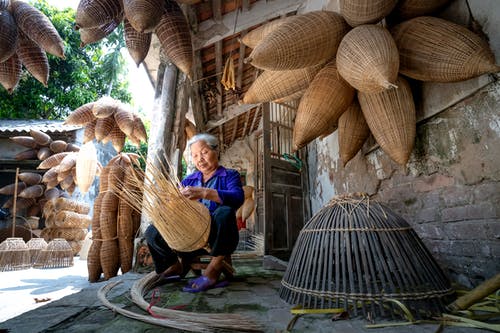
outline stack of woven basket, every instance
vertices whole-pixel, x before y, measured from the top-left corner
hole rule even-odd
[[[79,252],[91,221],[91,219],[88,215],[90,208],[87,204],[65,198],[58,198],[47,201],[43,210],[43,214],[45,218],[45,223],[46,227],[42,230],[41,236],[48,242],[54,239],[61,238],[67,240],[73,250],[73,254],[75,255]]]
[[[498,72],[500,67],[495,64],[495,58],[487,42],[466,28],[443,19],[428,16],[445,5],[450,1],[405,0],[401,1],[391,0],[374,1],[366,0],[344,0],[339,2],[341,14],[327,11],[314,11],[273,21],[250,32],[242,38],[242,43],[254,48],[246,61],[263,71],[245,94],[242,103],[256,103],[272,101],[285,102],[300,98],[293,134],[294,145],[297,150],[338,126],[340,156],[345,164],[356,155],[371,132],[379,145],[399,165],[406,165],[413,148],[416,132],[416,118],[413,97],[407,78],[424,81],[453,82],[464,80],[487,73]]]

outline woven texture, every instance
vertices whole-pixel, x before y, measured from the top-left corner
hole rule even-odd
[[[193,62],[193,51],[191,37],[189,27],[185,17],[178,4],[175,1],[169,0],[165,4],[165,8],[160,21],[156,27],[155,32],[166,55],[179,69],[189,77],[191,76],[191,70]]]
[[[431,14],[442,8],[448,4],[451,0],[399,0],[393,12],[394,16],[401,20],[405,20],[416,17]]]
[[[107,24],[122,13],[121,0],[81,0],[78,5],[76,12],[75,19],[77,29],[84,28],[86,29],[98,27]]]
[[[276,19],[265,24],[251,31],[246,34],[241,38],[241,42],[248,47],[254,48],[270,33],[285,22],[285,19]]]
[[[17,54],[13,54],[12,56],[3,62],[0,63],[0,84],[7,90],[9,94],[12,94],[15,89],[19,83],[22,71],[22,65]]]
[[[120,261],[119,263],[120,257],[119,252],[118,243],[116,239],[112,240],[108,240],[102,241],[100,252],[100,261],[103,273],[104,273],[104,279],[107,280],[117,275],[120,265]]]
[[[399,61],[398,51],[395,43],[390,33],[384,27],[373,25],[364,25],[355,28],[346,35],[340,44],[337,56],[337,64],[339,72],[349,84],[358,90],[367,93],[372,93],[379,92],[392,86],[398,75]]]
[[[308,67],[301,69],[277,71],[265,71],[257,77],[243,97],[243,104],[252,104],[271,101],[277,99],[286,97],[306,89],[314,78],[317,73],[321,69],[322,65],[315,65],[317,66]]]
[[[97,282],[101,276],[102,270],[100,259],[100,251],[102,242],[93,240],[88,252],[87,257],[88,280],[91,282]]]
[[[460,25],[436,17],[417,17],[394,27],[391,31],[400,53],[400,72],[408,77],[423,81],[444,82],[453,82],[465,80],[487,73],[500,72],[500,67],[495,64],[495,58],[487,42],[482,39],[477,35]]]
[[[47,57],[44,50],[41,48],[34,42],[32,40],[21,34],[19,36],[19,43],[17,51],[19,58],[22,63],[31,74],[40,82],[47,88],[47,84],[49,76],[49,65]]]
[[[124,20],[124,37],[128,52],[138,67],[146,57],[149,51],[150,46],[152,37],[152,33],[142,33],[135,30],[127,19]]]
[[[40,184],[40,183],[42,179],[42,175],[38,173],[28,172],[22,172],[24,173],[20,173],[18,177],[20,181],[21,181],[30,186]]]
[[[364,24],[375,23],[382,19],[391,12],[399,0],[340,0],[340,11],[347,23],[353,27]]]
[[[141,33],[152,32],[160,21],[163,12],[164,0],[123,0],[123,7],[125,15],[127,19],[135,30]]]
[[[344,166],[357,154],[370,134],[370,130],[362,113],[361,108],[356,98],[353,102],[341,116],[338,122],[338,133],[339,151],[341,159],[343,162]]]
[[[49,19],[40,11],[26,2],[20,1],[11,1],[11,8],[13,15],[20,30],[47,52],[60,58],[64,59],[64,45],[62,40],[57,31]]]
[[[416,112],[411,90],[407,81],[401,75],[396,82],[399,88],[386,90],[380,93],[372,94],[358,93],[358,99],[364,116],[371,132],[382,149],[396,162],[401,165],[405,166],[413,149],[416,132]]]
[[[254,48],[247,60],[255,67],[267,70],[288,70],[302,68],[316,65],[330,60],[336,54],[339,43],[349,29],[349,27],[343,18],[337,13],[328,11],[316,11],[287,18],[285,22],[270,33]]]
[[[41,252],[41,251],[46,249],[48,244],[47,243],[43,238],[31,238],[26,244],[29,250],[30,256],[30,260],[31,264],[34,264],[38,258]]]
[[[76,160],[76,182],[79,188],[82,193],[86,193],[90,188],[94,180],[97,169],[97,155],[95,147],[92,142],[88,142],[82,146]]]
[[[0,62],[4,61],[11,57],[16,51],[18,43],[18,29],[13,16],[6,10],[0,9]]]
[[[294,101],[298,100],[302,97],[306,90],[305,88],[304,90],[300,90],[290,95],[280,98],[273,100],[274,103],[285,103]]]
[[[30,268],[31,265],[29,249],[23,239],[19,237],[11,237],[4,240],[0,245],[0,272],[6,271],[21,270]]]
[[[80,42],[80,47],[83,47],[89,44],[95,43],[100,41],[111,33],[121,23],[122,17],[116,18],[102,25],[96,27],[88,28],[83,28],[79,29],[81,44]]]
[[[83,105],[74,110],[65,120],[64,123],[66,125],[84,125],[96,119],[92,112],[93,107],[95,102],[91,102]]]
[[[81,214],[88,214],[90,210],[90,208],[88,204],[84,202],[80,202],[75,200],[73,200],[66,198],[61,197],[54,200],[54,208],[58,211],[63,210],[72,211]]]
[[[334,198],[308,221],[301,231],[296,242],[283,278],[279,294],[286,302],[306,308],[342,308],[352,316],[362,315],[366,317],[391,316],[401,312],[401,308],[389,300],[397,300],[407,306],[417,318],[428,317],[440,314],[447,303],[446,296],[454,292],[449,281],[422,241],[405,220],[380,203],[369,200],[367,196],[349,196],[345,195]]]
[[[77,213],[70,211],[66,211],[64,210],[57,213],[55,218],[57,227],[66,228],[87,228],[90,226],[91,218],[86,215]]]
[[[71,247],[68,242],[64,239],[60,238],[56,238],[51,241],[47,245],[46,249],[42,250],[33,266],[33,267],[38,268],[60,268],[73,266],[73,251]]]
[[[341,115],[352,102],[355,95],[355,91],[339,74],[333,60],[323,68],[315,77],[301,99],[295,120],[293,132],[293,139],[294,149],[298,149],[304,146],[327,131],[332,123],[336,123]]]

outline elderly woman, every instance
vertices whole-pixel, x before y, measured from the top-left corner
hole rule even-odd
[[[182,290],[190,292],[200,292],[221,285],[218,281],[222,270],[224,258],[236,250],[239,238],[235,212],[242,205],[244,198],[240,176],[236,170],[228,169],[218,164],[218,140],[210,134],[199,134],[192,137],[187,144],[190,150],[193,161],[198,171],[187,176],[182,182],[181,193],[189,199],[201,201],[209,210],[211,215],[211,226],[209,238],[211,261],[200,277],[192,281]],[[177,253],[171,249],[154,226],[150,225],[146,231],[145,235],[155,266],[156,272],[164,279],[177,276],[184,276],[190,267],[183,267],[183,263],[189,262],[195,255],[206,254],[203,249],[190,253]]]

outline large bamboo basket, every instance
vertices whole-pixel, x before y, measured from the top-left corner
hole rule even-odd
[[[315,66],[292,70],[274,71],[265,71],[257,77],[245,94],[242,101],[245,104],[253,104],[272,101],[273,100],[289,96],[299,91],[306,89],[314,78],[323,65],[317,65]]]
[[[31,264],[34,264],[38,258],[41,252],[42,251],[46,249],[48,245],[46,241],[42,238],[31,238],[26,244],[29,250]]]
[[[147,173],[137,169],[138,175],[134,177],[127,177],[127,184],[123,182],[113,185],[123,190],[118,192],[121,200],[129,204],[135,211],[144,213],[152,220],[154,225],[171,248],[181,252],[189,252],[206,247],[210,231],[211,219],[208,209],[200,202],[187,199],[179,191],[180,182],[168,172],[166,162],[157,161],[159,167],[149,160],[146,165]]]
[[[118,17],[123,10],[120,0],[102,0],[98,1],[92,0],[81,0],[78,5],[75,17],[76,29],[85,28],[91,28],[101,26],[110,22],[115,18]]]
[[[396,45],[389,31],[380,26],[372,25],[364,25],[355,28],[348,33],[346,35],[340,44],[337,56],[337,64],[339,73],[343,76],[346,81],[358,90],[367,93],[375,93],[393,87],[398,74],[399,62],[399,57]]]
[[[76,182],[79,188],[82,193],[86,193],[94,181],[97,169],[97,155],[95,147],[92,142],[88,142],[82,146],[81,150],[76,154],[78,154],[76,164]]]
[[[63,228],[85,228],[85,229],[89,227],[91,222],[91,218],[87,215],[81,214],[75,212],[62,210],[58,212],[55,217],[56,226]]]
[[[16,51],[18,43],[18,32],[17,25],[13,17],[9,11],[0,8],[0,63],[10,58]]]
[[[361,108],[356,98],[351,105],[347,109],[340,117],[338,123],[338,131],[339,153],[344,166],[357,154],[370,134],[370,130],[362,113]]]
[[[79,29],[81,43],[80,44],[80,48],[90,44],[98,42],[113,32],[120,24],[122,20],[121,16],[118,17],[100,26],[88,28],[83,28]]]
[[[296,92],[290,95],[280,98],[273,100],[273,102],[279,104],[291,102],[298,100],[302,97],[306,90],[307,89],[304,89]]]
[[[91,282],[97,282],[102,274],[102,268],[100,260],[100,253],[102,242],[97,240],[93,240],[88,252],[87,257],[88,280]]]
[[[448,4],[451,0],[399,0],[392,14],[392,15],[401,20],[406,20],[412,18],[431,14],[441,9]]]
[[[320,309],[342,308],[352,316],[362,315],[367,318],[393,316],[397,314],[404,316],[401,309],[395,302],[402,302],[418,318],[440,315],[447,303],[447,296],[454,292],[448,279],[425,245],[406,221],[387,207],[371,200],[366,196],[345,195],[335,197],[308,221],[301,231],[296,242],[279,291],[280,297],[290,304],[299,305],[305,308]]]
[[[165,0],[123,0],[123,7],[126,18],[137,32],[144,33],[152,32],[158,24],[162,16]]]
[[[50,241],[45,249],[41,251],[36,261],[33,265],[34,268],[60,268],[73,266],[73,251],[67,240],[60,238],[56,238]]]
[[[272,21],[268,22],[261,26],[251,31],[246,34],[241,38],[241,42],[248,47],[254,48],[270,33],[285,22],[286,18],[276,19]]]
[[[285,22],[270,33],[253,49],[247,61],[256,67],[267,70],[289,70],[313,66],[323,63],[329,60],[336,54],[339,43],[350,28],[340,14],[329,11],[314,11],[311,12],[287,18]]]
[[[95,117],[92,112],[93,108],[95,102],[91,102],[80,106],[71,113],[68,116],[64,122],[65,125],[85,125],[90,122],[95,120]]]
[[[375,23],[381,20],[391,12],[399,0],[340,0],[340,12],[349,25],[353,27],[365,24]]]
[[[21,62],[32,75],[40,82],[46,87],[48,82],[49,74],[49,66],[48,59],[44,50],[40,47],[34,42],[23,34],[19,34],[19,43],[18,48],[16,52]]]
[[[19,83],[22,71],[22,65],[17,54],[13,54],[12,56],[3,62],[0,62],[0,84],[7,90],[9,94],[12,94],[15,89]]]
[[[118,271],[120,267],[120,259],[118,243],[116,239],[111,240],[106,240],[102,241],[100,252],[100,261],[103,273],[104,273],[104,279],[107,280],[117,275]]]
[[[22,172],[24,173],[20,173],[18,177],[20,181],[24,182],[25,184],[30,186],[40,184],[42,179],[42,175],[38,173],[28,172]]]
[[[414,102],[409,84],[401,75],[396,82],[399,88],[386,90],[380,93],[372,94],[358,93],[358,99],[364,116],[371,132],[382,149],[397,163],[405,166],[413,149],[416,133],[416,114]]]
[[[15,1],[11,1],[11,10],[19,29],[48,53],[63,59],[65,58],[64,53],[64,45],[62,39],[50,20],[40,11],[26,2],[17,0]]]
[[[0,271],[8,271],[28,269],[31,265],[29,249],[24,241],[22,237],[9,237],[4,240],[0,245]]]
[[[62,197],[60,197],[55,199],[53,203],[54,207],[55,210],[59,211],[63,210],[72,211],[81,214],[88,214],[90,210],[90,206],[86,203],[85,202],[81,202]]]
[[[142,33],[135,30],[127,19],[124,19],[124,37],[128,52],[138,67],[146,57],[149,51],[152,38],[152,33]]]
[[[355,95],[354,89],[339,75],[334,60],[322,69],[316,76],[304,94],[300,101],[294,125],[293,134],[293,139],[294,149],[299,149],[307,144],[327,131],[332,123],[336,123],[341,115],[352,102]]]
[[[486,41],[464,27],[459,25],[439,18],[422,16],[415,18],[400,24],[390,29],[400,53],[400,72],[408,77],[423,81],[444,82],[453,82],[465,80],[487,73],[492,73],[500,71],[500,66],[495,65],[495,57]]]
[[[166,55],[179,69],[189,77],[191,77],[191,72],[193,61],[193,51],[190,31],[188,24],[184,15],[178,4],[174,1],[169,1],[165,3],[164,11],[160,21],[156,27],[155,32]]]

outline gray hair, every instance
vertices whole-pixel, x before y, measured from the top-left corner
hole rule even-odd
[[[208,146],[213,150],[217,151],[218,149],[218,139],[213,135],[206,133],[201,133],[193,136],[187,143],[188,148],[190,148],[192,144],[193,144],[199,141],[205,141]]]

